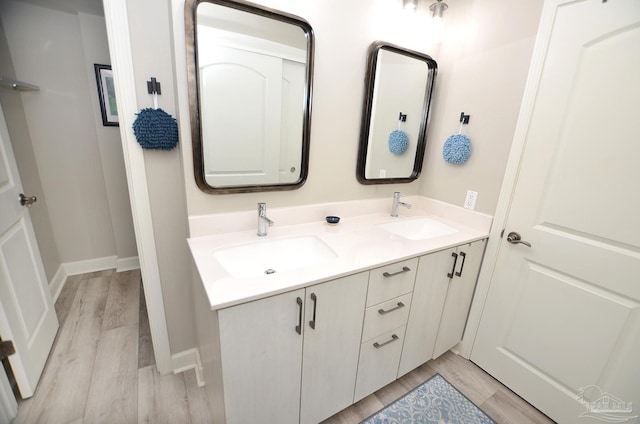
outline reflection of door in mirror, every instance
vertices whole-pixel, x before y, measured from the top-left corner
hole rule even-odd
[[[298,18],[254,5],[226,0],[187,0],[185,4],[187,37],[189,74],[195,176],[199,187],[206,192],[217,193],[260,191],[297,188],[303,184],[307,176],[313,43],[311,26]]]
[[[421,171],[426,142],[428,115],[437,66],[436,62],[427,55],[377,41],[370,46],[366,81],[361,134],[357,168],[357,178],[363,184],[372,184],[410,182],[416,179]],[[393,143],[392,132],[397,137],[400,130],[401,148]]]
[[[380,49],[378,53],[378,65],[376,69],[376,84],[374,88],[370,129],[366,163],[365,175],[367,179],[386,178],[401,178],[410,176],[413,170],[420,131],[425,94],[425,88],[428,82],[429,70],[424,62],[392,52]],[[390,135],[393,130],[404,131],[408,139],[408,148],[401,153],[395,153],[390,150],[388,140]],[[400,114],[405,115],[405,121],[399,119]]]
[[[198,31],[199,51],[206,52],[199,57],[200,89],[208,95],[201,97],[202,131],[205,138],[218,141],[203,145],[203,158],[205,162],[205,179],[210,186],[293,183],[299,179],[302,129],[300,112],[303,102],[305,71],[303,51],[275,43],[266,43],[262,39],[259,47],[255,39],[230,33],[220,36],[222,32],[199,26]],[[200,48],[201,44],[209,48]]]

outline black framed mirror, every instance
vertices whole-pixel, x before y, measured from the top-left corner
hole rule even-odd
[[[425,150],[430,107],[433,89],[437,72],[437,63],[430,56],[377,40],[369,47],[358,157],[356,174],[359,182],[365,184],[407,183],[416,180],[421,173]]]
[[[219,0],[185,0],[185,22],[190,112],[195,180],[199,188],[207,193],[218,194],[296,189],[303,185],[308,173],[314,45],[313,31],[309,23],[299,17],[243,1]]]

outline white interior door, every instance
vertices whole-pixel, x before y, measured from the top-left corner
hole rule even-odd
[[[635,125],[640,114],[640,3],[636,0],[547,1],[532,67],[519,125],[523,127],[523,152],[488,295],[471,355],[471,359],[552,418],[560,423],[587,422],[584,416],[621,422],[640,414],[640,184],[640,139]],[[517,231],[530,246],[508,243],[506,236]]]
[[[217,45],[214,50],[214,54],[199,57],[200,75],[200,83],[202,91],[210,95],[201,96],[201,117],[203,137],[208,141],[204,144],[205,176],[207,183],[213,186],[228,185],[269,184],[277,183],[279,178],[281,105],[282,89],[282,59],[258,53]]]
[[[17,353],[8,357],[22,397],[27,398],[32,396],[44,367],[58,328],[58,323],[51,296],[28,211],[18,200],[22,188],[3,112],[0,106],[0,335],[3,340],[12,340]]]

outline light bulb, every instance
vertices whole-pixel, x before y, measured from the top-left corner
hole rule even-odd
[[[403,6],[405,10],[415,11],[417,7],[417,0],[403,0]]]

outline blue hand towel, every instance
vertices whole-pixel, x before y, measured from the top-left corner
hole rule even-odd
[[[409,142],[407,134],[401,130],[395,130],[390,133],[388,140],[389,148],[390,152],[398,155],[403,153],[407,150]]]
[[[138,113],[133,125],[134,134],[139,144],[146,149],[172,150],[178,142],[178,126],[176,120],[172,116],[161,109],[145,108]]]
[[[471,141],[465,134],[456,134],[451,136],[445,141],[443,149],[443,156],[446,162],[454,164],[461,164],[467,161],[471,153]]]

